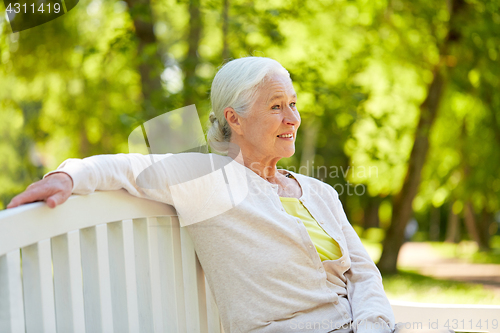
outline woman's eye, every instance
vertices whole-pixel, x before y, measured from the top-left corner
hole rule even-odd
[[[274,110],[281,108],[280,107],[280,105],[275,105],[270,108]],[[291,104],[290,102],[290,107],[293,108],[296,106],[296,102],[292,102]]]

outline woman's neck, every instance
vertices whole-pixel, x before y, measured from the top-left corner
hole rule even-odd
[[[242,149],[236,144],[230,143],[227,155],[234,160],[250,169],[265,180],[275,184],[280,184],[282,179],[284,176],[282,173],[278,172],[277,163],[280,159],[279,157],[275,157],[265,156],[261,154],[253,152],[252,150],[249,154],[244,148]]]
[[[250,169],[262,178],[272,183],[278,183],[278,178],[281,180],[282,174],[278,172],[277,163],[280,159],[276,157],[271,157],[257,156],[249,154],[245,155],[244,151],[241,155],[240,164],[243,160],[243,165]]]

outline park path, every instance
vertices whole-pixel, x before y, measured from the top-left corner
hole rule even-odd
[[[500,296],[500,265],[494,264],[482,264],[468,263],[460,259],[454,258],[444,258],[435,251],[430,244],[415,242],[406,242],[402,247],[398,259],[398,266],[417,270],[420,274],[437,278],[481,284],[486,288],[491,290],[496,294]]]

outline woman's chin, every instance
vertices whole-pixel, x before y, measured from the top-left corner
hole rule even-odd
[[[292,149],[288,149],[283,152],[283,158],[287,158],[293,156],[295,152],[295,148],[293,147]]]

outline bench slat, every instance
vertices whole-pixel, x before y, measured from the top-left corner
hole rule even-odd
[[[85,313],[85,319],[87,331],[95,333],[104,333],[113,332],[112,309],[108,252],[107,232],[105,224],[101,224],[94,227],[87,228],[80,230],[81,256]]]
[[[177,217],[162,217],[157,220],[162,227],[159,230],[159,238],[160,260],[163,263],[160,268],[160,272],[162,277],[162,299],[165,322],[165,332],[171,333],[186,332],[187,328],[186,319],[186,313],[184,293],[184,285],[181,255],[182,249],[181,250],[180,227]]]
[[[0,256],[0,332],[11,333],[25,333],[25,326],[21,272],[21,261],[20,250],[19,249],[7,253],[6,255]]]
[[[55,237],[51,240],[54,277],[55,304],[57,316],[56,317],[56,323],[58,332],[78,333],[85,333],[85,317],[84,312],[83,287],[81,265],[80,244],[79,231],[72,232]]]
[[[47,239],[21,249],[22,257],[23,283],[24,290],[23,290],[26,320],[26,333],[37,332],[51,333],[56,331],[56,326],[54,296],[52,269],[51,250],[50,240]]]
[[[151,276],[149,255],[148,230],[147,219],[134,219],[133,224],[134,245],[135,253],[136,273],[138,297],[139,325],[142,332],[153,332],[153,320],[152,295],[150,282]]]
[[[134,231],[133,220],[124,220],[122,223],[123,232],[124,250],[125,266],[126,274],[127,302],[129,318],[128,316],[130,331],[131,333],[135,332],[139,332],[139,311],[136,270],[135,259]]]
[[[195,253],[192,241],[186,229],[180,228],[182,252],[182,265],[184,277],[184,290],[186,302],[186,312],[189,313],[189,319],[187,322],[187,332],[191,333],[206,332],[208,331],[208,326],[207,319],[204,275]]]
[[[149,248],[149,258],[150,278],[152,298],[152,310],[154,328],[154,332],[164,332],[164,326],[163,317],[161,288],[160,265],[163,264],[160,259],[159,239],[160,229],[159,231],[160,225],[156,217],[149,217],[147,220],[147,228]]]
[[[86,332],[85,327],[84,299],[83,292],[82,268],[81,261],[81,254],[80,233],[79,229],[68,233],[67,236],[68,242],[69,268],[71,281],[70,282],[72,299],[73,313],[73,323],[75,328],[75,332],[79,332],[83,333]]]
[[[156,325],[161,326],[161,305],[158,309],[153,307],[153,290],[151,285],[151,281],[153,272],[151,266],[150,239],[149,235],[150,231],[148,219],[136,219],[134,222],[134,236],[135,256],[137,280],[137,286],[139,306],[139,322],[140,328],[146,332],[154,332],[155,322],[156,317]],[[157,295],[154,298],[156,303],[158,302]]]
[[[115,331],[127,333],[138,332],[139,328],[138,320],[137,297],[137,292],[135,274],[135,263],[132,224],[132,220],[123,221],[108,223],[108,243],[110,267],[111,291],[113,318],[113,326]]]

